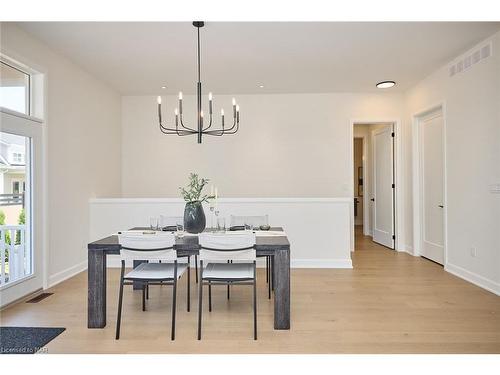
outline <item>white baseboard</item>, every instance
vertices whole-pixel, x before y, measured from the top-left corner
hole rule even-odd
[[[413,246],[409,245],[404,245],[403,249],[400,250],[401,252],[405,252],[409,254],[409,255],[416,256],[413,251]]]
[[[291,268],[346,268],[351,269],[353,268],[351,259],[291,259]]]
[[[493,293],[500,296],[500,284],[494,281],[469,271],[461,267],[448,263],[444,266],[444,270],[456,276],[476,285]]]
[[[83,261],[83,262],[77,264],[65,270],[56,273],[50,276],[49,277],[49,283],[48,288],[52,287],[66,280],[87,269],[87,261]]]
[[[353,268],[351,259],[291,259],[291,268]],[[107,268],[119,268],[121,265],[119,257],[108,256],[107,261]],[[265,259],[258,259],[257,263],[257,267],[261,268],[265,267]],[[191,266],[194,267],[194,260],[192,259]],[[131,268],[131,264],[127,263],[126,266]]]

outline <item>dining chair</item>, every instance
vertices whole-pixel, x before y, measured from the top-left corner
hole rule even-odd
[[[200,249],[199,252],[200,263],[198,319],[198,340],[201,340],[202,313],[203,299],[203,286],[208,285],[209,311],[212,312],[212,299],[211,290],[212,286],[221,285],[253,285],[254,340],[257,340],[257,313],[256,290],[256,264],[255,233],[244,232],[242,233],[224,233],[220,234],[210,233],[200,233],[199,238]],[[237,262],[225,263],[228,260]]]
[[[266,215],[254,216],[242,216],[230,215],[230,227],[237,227],[241,226],[250,225],[254,229],[259,229],[260,226],[265,226],[269,225],[269,218],[267,214]],[[272,270],[273,257],[269,255],[262,255],[258,257],[266,257],[266,282],[268,285],[268,298],[271,299],[271,290],[274,290]],[[228,286],[228,299],[229,297],[229,288]]]
[[[174,216],[160,215],[160,226],[163,230],[168,231],[170,230],[175,231],[176,229],[177,223],[182,222],[183,224],[184,218],[181,216]],[[195,278],[197,284],[198,282],[198,257],[199,256],[195,255]],[[188,262],[190,262],[190,255],[186,255],[187,259],[188,257]]]
[[[120,283],[118,309],[116,331],[116,341],[120,336],[121,319],[123,296],[123,289],[124,285],[133,285],[134,281],[142,283],[142,310],[146,311],[146,288],[150,285],[173,285],[171,341],[175,339],[176,296],[177,292],[177,282],[186,270],[189,276],[189,263],[178,263],[177,259],[176,250],[174,250],[175,240],[174,234],[162,232],[155,232],[153,233],[133,233],[119,234],[118,236],[121,247],[120,253],[121,263]],[[131,271],[125,274],[125,260],[144,260],[148,263],[142,263]],[[187,311],[190,311],[190,284],[188,278],[187,287]]]

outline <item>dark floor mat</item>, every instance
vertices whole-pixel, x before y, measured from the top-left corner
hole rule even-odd
[[[65,331],[65,328],[32,327],[0,327],[0,354],[31,354],[35,353],[44,347],[48,343],[60,334]]]

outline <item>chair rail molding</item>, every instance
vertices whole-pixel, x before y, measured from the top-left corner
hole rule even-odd
[[[239,215],[250,215],[269,214],[270,225],[283,227],[291,243],[291,266],[295,268],[352,268],[350,249],[350,209],[351,201],[350,197],[315,198],[278,197],[276,198],[220,198],[218,202],[219,216],[226,217],[226,223],[230,214]],[[181,198],[93,198],[89,200],[90,212],[90,225],[89,242],[132,227],[149,225],[149,218],[161,215],[182,216],[185,203]],[[213,216],[206,205],[207,227],[212,226]],[[108,260],[108,267],[118,266],[118,262],[111,255]]]

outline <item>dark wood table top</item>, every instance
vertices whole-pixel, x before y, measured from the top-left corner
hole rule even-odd
[[[282,236],[275,235],[271,236],[257,236],[255,248],[258,252],[270,252],[280,250],[290,250],[290,244],[285,234]],[[118,235],[111,235],[88,244],[88,250],[96,251],[97,250],[101,250],[111,254],[117,254],[121,248],[120,244],[118,242]],[[199,251],[198,236],[185,234],[183,238],[176,238],[175,248],[179,251]],[[283,231],[283,228],[279,227],[272,227],[270,231]],[[130,230],[150,230],[149,228],[137,227]]]

